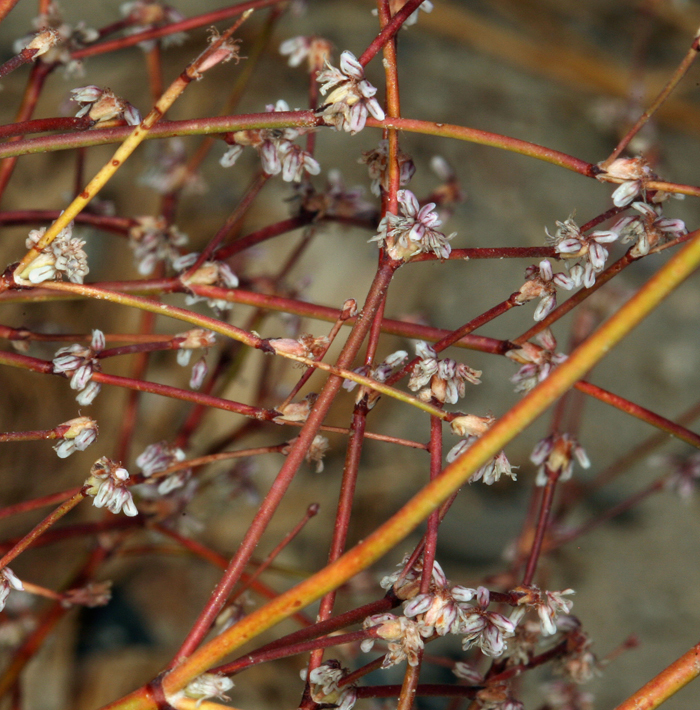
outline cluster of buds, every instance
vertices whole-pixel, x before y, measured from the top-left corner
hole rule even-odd
[[[641,257],[646,255],[653,249],[671,239],[679,238],[687,232],[684,221],[677,219],[670,219],[662,217],[660,205],[652,205],[642,202],[633,202],[632,207],[641,215],[624,217],[614,225],[613,229],[620,233],[622,243],[635,242],[635,246],[631,249],[631,255],[635,257]]]
[[[136,460],[136,465],[140,468],[144,478],[149,478],[155,474],[158,474],[183,461],[186,457],[184,451],[178,447],[170,446],[165,442],[160,442],[146,447]],[[184,486],[191,477],[192,473],[192,468],[186,468],[177,471],[166,477],[162,477],[156,486],[157,493],[162,496]]]
[[[288,57],[288,65],[291,67],[297,67],[305,60],[307,60],[308,71],[312,73],[320,71],[330,58],[332,49],[332,43],[324,38],[313,36],[298,36],[284,41],[279,48],[281,54]]]
[[[362,151],[362,157],[357,161],[367,165],[369,176],[371,180],[371,192],[379,198],[382,190],[389,191],[389,143],[387,139],[382,139],[376,148],[369,151]],[[399,167],[399,183],[402,188],[409,183],[415,173],[416,169],[411,157],[399,148],[396,157]]]
[[[396,261],[407,261],[419,253],[432,253],[440,259],[447,259],[451,252],[450,240],[454,238],[456,232],[447,236],[435,228],[443,224],[434,210],[436,203],[428,203],[421,208],[417,199],[410,190],[399,190],[397,194],[400,214],[396,215],[388,212],[380,222],[377,235],[369,240],[378,242],[380,246],[385,247],[390,257]]]
[[[318,111],[325,121],[339,130],[343,130],[354,134],[363,129],[369,114],[379,121],[384,120],[385,114],[375,96],[377,89],[364,78],[364,67],[357,60],[353,53],[346,50],[341,53],[339,68],[334,67],[326,60],[325,64],[326,68],[318,73],[319,90],[323,96],[330,92],[323,105]]]
[[[14,53],[19,53],[26,47],[39,44],[41,50],[40,54],[43,62],[52,65],[59,64],[64,67],[66,76],[81,76],[83,71],[81,62],[72,58],[72,52],[95,42],[100,36],[98,31],[92,28],[88,28],[82,21],[73,27],[64,21],[58,3],[51,1],[48,5],[44,14],[38,16],[31,22],[38,32],[21,38],[14,43]]]
[[[543,591],[534,585],[516,587],[511,591],[519,596],[516,608],[510,618],[517,624],[529,608],[536,610],[540,620],[541,631],[544,636],[551,636],[558,632],[556,621],[558,614],[569,614],[573,605],[572,601],[563,597],[575,594],[574,589],[566,589],[562,591]]]
[[[506,357],[522,365],[518,372],[510,378],[515,385],[515,391],[526,393],[532,390],[536,385],[545,380],[556,366],[566,361],[567,357],[564,353],[555,353],[557,343],[550,329],[546,328],[534,338],[539,342],[540,346],[527,342],[523,343],[521,347],[506,351]]]
[[[180,279],[185,287],[198,286],[214,286],[232,289],[238,287],[239,282],[238,278],[226,263],[217,261],[206,261],[193,273]],[[213,309],[217,311],[224,311],[232,308],[233,303],[223,299],[211,299],[191,293],[185,297],[185,304],[190,305],[204,301]],[[173,263],[173,268],[179,272],[185,272],[197,262],[199,254],[194,252],[177,258]]]
[[[466,382],[479,385],[481,372],[448,358],[439,361],[436,351],[429,345],[423,341],[417,341],[416,346],[416,354],[420,359],[413,367],[409,381],[408,386],[411,391],[418,392],[418,398],[426,402],[434,399],[442,403],[455,404],[460,397],[464,397],[466,390]]]
[[[407,351],[400,350],[391,354],[383,361],[374,368],[367,366],[361,366],[355,369],[354,372],[370,378],[380,383],[384,383],[394,371],[404,363],[408,357]],[[364,399],[368,409],[372,409],[380,397],[380,393],[364,385],[361,385],[355,398],[355,403],[358,404]],[[357,385],[356,381],[349,380],[345,380],[343,384],[343,388],[349,391],[353,391]]]
[[[337,660],[331,659],[321,664],[309,673],[305,668],[300,671],[301,679],[309,682],[311,699],[322,707],[333,707],[339,710],[350,710],[355,705],[357,698],[357,691],[355,686],[350,684],[340,685],[341,681],[348,675],[348,670],[342,667]]]
[[[101,389],[101,385],[91,379],[94,372],[101,370],[96,355],[105,348],[105,340],[104,335],[100,330],[94,329],[92,333],[92,338],[90,347],[78,344],[60,348],[56,353],[52,361],[54,373],[60,373],[70,377],[70,388],[80,391],[75,400],[83,406],[90,405]]]
[[[138,511],[134,503],[132,495],[128,488],[129,472],[125,469],[106,457],[102,457],[92,465],[89,477],[85,481],[85,494],[93,498],[93,505],[98,508],[106,508],[115,515],[121,512],[130,517],[138,516]]]
[[[94,442],[98,434],[98,429],[97,422],[89,417],[82,416],[64,422],[60,426],[69,428],[62,435],[58,444],[53,447],[59,458],[66,458],[76,451],[83,451]]]
[[[20,579],[14,574],[10,568],[5,567],[0,570],[0,612],[4,609],[11,589],[22,591],[24,587]]]
[[[171,263],[180,256],[179,247],[185,246],[188,241],[188,236],[179,230],[176,225],[169,224],[163,216],[144,216],[135,218],[135,224],[129,230],[129,245],[132,250],[139,274],[146,277],[152,273],[157,264],[164,262]]]
[[[557,288],[563,288],[570,291],[575,285],[573,279],[565,273],[561,272],[554,274],[550,260],[544,259],[537,265],[532,265],[527,268],[525,274],[526,282],[519,290],[515,300],[516,305],[521,305],[537,298],[541,299],[533,315],[535,321],[542,321],[556,306],[556,300]]]
[[[573,218],[569,217],[565,222],[556,221],[557,229],[555,233],[551,234],[545,229],[548,244],[553,246],[558,254],[565,260],[571,278],[576,286],[583,284],[586,288],[590,288],[595,284],[596,274],[603,270],[608,256],[608,251],[603,245],[616,241],[620,234],[614,229],[603,231],[595,231],[588,235],[583,234]]]
[[[289,182],[300,182],[305,172],[314,175],[320,174],[320,166],[310,153],[304,150],[293,141],[309,129],[287,127],[278,129],[254,129],[239,131],[227,135],[226,140],[232,145],[220,160],[221,167],[232,167],[247,145],[256,149],[259,155],[263,171],[268,175],[282,174],[283,180]],[[276,104],[266,106],[266,112],[286,112],[290,110],[288,104],[280,99]]]
[[[137,126],[141,120],[140,112],[127,101],[117,96],[109,89],[103,89],[94,85],[89,85],[71,90],[71,100],[80,104],[81,107],[75,117],[87,116],[96,124],[107,122],[118,118],[123,119],[128,125]]]
[[[36,284],[57,278],[67,277],[70,282],[82,284],[84,278],[89,272],[86,253],[83,249],[86,241],[72,237],[73,221],[66,227],[60,231],[53,241],[42,250],[40,254],[31,261],[24,271],[27,280],[32,284]],[[46,232],[46,227],[35,230],[31,230],[25,243],[28,249],[35,248]],[[17,280],[21,283],[25,282],[23,278]]]
[[[121,14],[130,22],[129,34],[134,34],[153,29],[169,24],[177,23],[185,19],[184,15],[172,7],[158,0],[136,0],[124,3],[120,7]],[[146,40],[138,43],[144,52],[151,51],[159,41],[165,49],[169,46],[180,45],[188,36],[182,32],[174,32],[156,40]]]
[[[572,435],[565,433],[561,434],[555,433],[541,440],[535,447],[530,457],[531,461],[539,466],[536,482],[536,486],[543,486],[547,483],[549,474],[557,475],[560,481],[566,481],[570,479],[573,473],[573,460],[576,459],[581,467],[590,468],[590,461],[584,449]]]

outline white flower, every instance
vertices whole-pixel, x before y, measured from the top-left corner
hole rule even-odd
[[[364,69],[351,52],[347,50],[341,53],[339,69],[334,67],[326,60],[325,64],[326,68],[318,73],[319,90],[323,96],[330,92],[319,112],[326,122],[339,130],[355,133],[363,129],[369,114],[378,120],[384,120],[385,114],[375,97],[377,89],[364,78]]]
[[[311,36],[298,36],[284,41],[279,48],[280,53],[284,56],[288,56],[288,65],[291,67],[298,67],[306,58],[309,72],[319,71],[330,57],[332,46],[329,41],[319,37]]]
[[[366,618],[363,623],[363,629],[376,628],[377,637],[388,641],[388,650],[382,663],[382,668],[387,668],[406,660],[411,667],[418,665],[420,654],[424,646],[423,637],[432,635],[432,630],[403,616],[397,617],[390,613],[374,615]],[[374,646],[375,638],[364,639],[361,645],[362,651],[366,653]]]
[[[363,151],[362,156],[358,161],[367,165],[369,176],[372,181],[371,186],[371,192],[379,198],[382,189],[386,192],[389,188],[389,145],[387,139],[381,139],[378,144],[377,148],[369,151]],[[402,188],[409,183],[415,173],[416,169],[411,157],[399,148],[397,155],[397,159],[399,166],[399,183]]]
[[[428,401],[433,398],[442,403],[456,404],[460,397],[464,397],[466,392],[466,383],[479,384],[481,372],[448,358],[439,360],[434,349],[423,341],[417,341],[416,346],[416,353],[420,359],[413,367],[409,381],[408,386],[411,391],[418,391],[418,398],[424,401]]]
[[[423,0],[418,9],[415,10],[404,22],[402,26],[403,28],[407,28],[413,25],[417,22],[419,14],[419,9],[429,14],[433,9],[433,3],[429,0]],[[406,4],[407,0],[390,0],[389,5],[392,16],[394,15]],[[371,11],[373,15],[379,14],[376,8]]]
[[[508,460],[504,451],[501,451],[498,455],[494,457],[472,474],[469,479],[469,483],[476,482],[482,480],[487,485],[491,485],[499,481],[502,475],[506,475],[513,480],[517,480],[517,475],[513,467]],[[474,443],[479,439],[475,436],[470,436],[456,444],[447,454],[446,459],[448,463],[452,463]]]
[[[443,224],[434,210],[436,203],[428,203],[421,208],[417,199],[410,190],[398,190],[399,216],[387,212],[378,227],[378,234],[368,241],[377,241],[381,246],[385,246],[392,259],[399,261],[406,261],[417,254],[431,252],[440,259],[447,259],[451,252],[450,240],[454,238],[456,232],[446,236],[435,228]]]
[[[506,639],[514,635],[515,625],[511,620],[500,614],[487,611],[490,600],[489,591],[483,587],[479,587],[476,591],[477,605],[461,604],[461,608],[464,614],[464,622],[459,632],[465,635],[462,647],[466,650],[475,645],[479,646],[484,654],[493,658],[502,656],[507,647]]]
[[[157,264],[163,262],[170,263],[180,256],[178,248],[186,245],[188,241],[187,235],[183,233],[174,225],[169,225],[164,217],[143,216],[135,218],[136,224],[129,229],[129,245],[132,250],[139,274],[146,276],[151,274]]]
[[[337,660],[331,659],[323,663],[313,670],[308,675],[311,697],[314,702],[323,706],[334,707],[340,710],[351,710],[357,699],[356,685],[339,685],[343,678],[348,675],[348,670],[342,667]],[[300,673],[303,680],[307,680],[307,670],[303,669]]]
[[[127,101],[118,97],[110,89],[102,89],[94,85],[90,85],[71,90],[71,100],[80,104],[80,108],[75,117],[87,116],[97,124],[119,118],[123,118],[128,125],[136,126],[141,122],[141,116],[137,109]]]
[[[238,287],[239,281],[227,263],[215,261],[206,261],[192,274],[181,280],[184,286],[198,285],[215,286],[222,288],[234,289]],[[190,305],[204,301],[213,309],[220,311],[224,311],[233,307],[233,303],[224,299],[211,299],[191,293],[185,297],[185,304]],[[173,263],[173,267],[178,271],[186,272],[196,262],[199,255],[196,252],[179,257]]]
[[[631,251],[631,255],[637,257],[645,256],[652,249],[669,240],[682,236],[687,232],[684,222],[678,219],[670,219],[662,217],[660,204],[654,206],[641,202],[636,202],[631,205],[641,216],[624,217],[612,227],[622,235],[622,243],[636,241],[635,245]]]
[[[9,567],[5,567],[0,570],[0,611],[4,610],[11,588],[21,592],[24,588],[24,587],[21,581],[12,571]]]
[[[93,505],[98,508],[104,507],[114,514],[121,512],[130,517],[138,515],[138,511],[133,501],[132,495],[127,486],[129,475],[128,471],[106,457],[102,457],[93,464],[89,477],[85,480],[86,495],[93,497]]]

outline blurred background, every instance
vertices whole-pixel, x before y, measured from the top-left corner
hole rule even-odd
[[[538,143],[594,163],[607,157],[625,127],[665,82],[686,52],[700,23],[700,3],[680,0],[434,0],[435,9],[399,35],[402,116],[483,129]],[[633,633],[640,646],[615,658],[604,674],[584,688],[595,694],[594,708],[612,708],[698,641],[700,626],[699,508],[697,500],[681,501],[671,492],[663,492],[542,560],[539,580],[547,589],[576,589],[574,609],[600,658],[612,653]],[[22,682],[23,708],[47,710],[95,708],[151,679],[175,653],[220,574],[216,567],[181,553],[156,533],[143,531],[128,546],[157,545],[149,554],[120,554],[100,570],[100,579],[114,580],[114,595],[108,607],[67,613],[27,669]],[[441,184],[429,164],[439,154],[453,166],[467,199],[446,214],[445,232],[458,232],[452,247],[543,245],[547,228],[573,214],[580,225],[610,207],[611,187],[529,158],[469,143],[408,134],[400,142],[418,168],[410,188],[422,200]],[[700,391],[700,283],[694,275],[589,375],[592,382],[672,419],[696,402]],[[518,481],[465,487],[441,529],[438,559],[453,582],[473,586],[504,568],[503,554],[520,531],[536,470],[528,458],[534,444],[549,431],[549,412],[508,446],[508,458],[519,467]],[[528,260],[411,263],[398,273],[389,293],[386,316],[455,329],[519,289]],[[277,47],[287,38],[314,33],[359,56],[378,31],[371,1],[309,0],[304,14],[298,2],[280,20],[236,112],[256,112],[282,98],[293,108],[307,108],[307,74],[287,66]],[[114,455],[126,393],[105,387],[88,413],[100,422],[100,438],[89,450],[59,462],[48,442],[4,444],[0,450],[0,506],[80,485],[96,457]],[[332,435],[323,473],[302,469],[260,546],[261,559],[298,520],[312,501],[322,509],[264,579],[280,591],[324,565],[344,458],[344,438]],[[288,294],[337,308],[348,298],[363,299],[376,268],[376,249],[365,230],[324,225],[285,281]],[[184,516],[188,534],[230,557],[280,465],[280,455],[269,455],[232,474],[231,466],[214,468]],[[424,453],[367,441],[349,544],[354,544],[397,510],[426,481],[428,462]],[[700,73],[696,66],[635,144],[663,178],[696,185],[700,158]],[[216,143],[197,178],[180,200],[175,220],[195,251],[207,243],[244,193],[259,163],[251,149],[230,170],[219,167],[225,144]],[[110,88],[146,113],[151,105],[143,51],[134,47],[86,60],[82,78],[52,73],[33,116],[73,115],[68,91],[88,83]],[[0,431],[50,428],[79,414],[66,381],[7,369],[0,374]],[[46,332],[137,332],[139,314],[107,303],[69,302],[2,305],[1,323]],[[75,188],[75,157],[70,151],[21,157],[0,209],[63,209]],[[654,432],[647,425],[593,400],[585,402],[579,438],[593,464],[579,479],[589,479]],[[298,674],[306,659],[294,658],[254,668],[237,678],[231,704],[241,708],[296,708],[303,687]],[[141,147],[99,195],[121,216],[155,215],[162,205],[152,177],[158,149],[155,141]],[[482,385],[470,388],[459,409],[498,417],[520,398],[509,379],[517,367],[504,358],[454,348],[447,355],[483,371]],[[363,185],[375,206],[361,152],[375,147],[381,133],[369,128],[354,137],[325,130],[316,134],[321,186],[329,169],[341,169],[346,186]],[[90,541],[73,539],[28,551],[12,565],[20,578],[58,589],[83,561]],[[167,116],[174,119],[217,115],[244,63],[219,66],[189,88]],[[148,444],[171,439],[189,411],[189,405],[148,395],[141,397],[140,422],[126,468]],[[138,279],[125,238],[82,229],[90,259],[89,281]],[[664,470],[643,460],[575,510],[571,523],[586,521],[647,486]],[[244,285],[258,291],[300,241],[299,231],[248,251],[233,264]],[[611,313],[669,257],[662,253],[635,264],[602,290],[587,310],[594,322]],[[427,441],[428,417],[383,399],[370,414],[369,430]],[[278,178],[270,181],[246,218],[243,234],[288,217],[294,190]],[[378,581],[417,541],[419,533],[340,593],[338,612],[378,597]],[[99,28],[121,18],[119,3],[62,2],[65,22]],[[12,56],[12,43],[29,32],[37,3],[22,0],[0,26],[2,62]],[[204,27],[162,53],[166,86],[202,49],[206,34]],[[194,457],[242,422],[236,415],[209,411],[187,454]],[[9,621],[25,618],[28,629],[46,601],[13,592],[0,639],[9,660],[19,638],[3,631]],[[265,360],[254,352],[220,395],[250,402]],[[514,338],[532,325],[533,304],[505,314],[478,333],[499,338]],[[153,354],[146,378],[185,388],[190,374],[169,352]],[[30,70],[26,66],[2,80],[1,123],[13,122]],[[22,257],[27,228],[3,227],[0,248],[6,264]],[[39,511],[0,521],[3,540],[26,533],[43,515]],[[698,228],[698,201],[668,202],[665,214]],[[267,17],[261,10],[240,29],[241,55],[247,56]],[[301,371],[280,367],[267,405],[282,401]],[[283,441],[298,431],[269,426],[246,438],[245,447]],[[542,706],[539,683],[550,678],[546,669],[525,681],[522,694],[528,709]],[[288,336],[299,323],[273,314],[260,328],[264,336]],[[670,710],[696,709],[700,690],[692,684],[665,705]],[[90,178],[112,154],[110,145],[87,151],[85,175]],[[186,17],[222,6],[209,0],[171,2]],[[380,358],[400,348],[414,352],[412,342],[385,335],[378,350]],[[101,513],[85,503],[60,524],[101,519]],[[329,421],[347,427],[352,398],[342,398]],[[575,317],[569,316],[553,328],[565,353]],[[431,647],[431,652],[462,658],[457,638]],[[371,682],[401,682],[403,666],[371,677]],[[28,354],[50,360],[59,345],[37,344]],[[449,681],[449,672],[425,665],[426,682]],[[201,140],[193,137],[169,147],[191,156]],[[250,308],[236,305],[229,319],[240,326],[250,317]],[[378,58],[366,70],[372,84],[384,86]],[[111,359],[105,371],[128,374],[128,359]],[[322,336],[329,325],[305,320],[300,329]],[[185,330],[178,322],[157,321],[158,332],[175,333]],[[689,447],[669,441],[660,453],[690,454]],[[321,389],[318,373],[304,392]],[[348,666],[360,661],[347,654],[338,657]],[[244,475],[249,487],[242,492],[234,485]],[[625,247],[613,245],[612,258],[621,256]],[[457,441],[446,432],[446,450]]]

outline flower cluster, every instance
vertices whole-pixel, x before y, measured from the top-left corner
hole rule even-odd
[[[306,58],[309,73],[319,72],[330,58],[332,47],[332,43],[323,38],[315,36],[298,36],[284,41],[279,48],[280,53],[284,56],[288,56],[288,65],[291,67],[298,67]]]
[[[49,49],[41,54],[41,60],[50,65],[59,64],[64,67],[66,77],[73,76],[79,76],[83,74],[82,62],[72,58],[72,52],[82,48],[96,41],[100,36],[97,30],[87,27],[82,21],[73,27],[63,20],[60,8],[57,2],[52,1],[48,4],[45,14],[41,14],[32,21],[33,26],[39,33],[31,34],[16,41],[13,48],[16,54],[20,52],[35,41],[37,37],[45,34],[46,30],[50,30],[58,36],[58,42],[54,36]]]
[[[4,610],[11,588],[21,592],[24,588],[24,587],[20,579],[14,574],[10,568],[5,567],[0,570],[0,611]]]
[[[632,207],[641,215],[624,217],[614,225],[613,229],[620,233],[622,243],[635,242],[635,246],[631,249],[631,255],[635,257],[643,257],[653,249],[669,240],[683,236],[687,232],[684,222],[679,219],[670,219],[662,217],[660,204],[653,206],[643,202],[633,202]]]
[[[106,508],[115,515],[121,512],[130,517],[138,516],[138,511],[134,503],[132,495],[128,488],[129,474],[127,470],[106,457],[102,457],[92,465],[89,477],[85,480],[86,495],[93,497],[93,505],[98,508]]]
[[[510,463],[504,451],[501,451],[498,455],[492,458],[484,465],[478,469],[470,476],[469,481],[471,483],[481,480],[487,485],[492,485],[500,480],[502,474],[510,477],[513,481],[517,480],[517,474],[513,467]],[[470,435],[451,448],[446,457],[447,462],[451,463],[455,460],[478,440],[479,435]]]
[[[363,621],[363,628],[367,629],[372,628],[376,630],[376,636],[388,642],[388,650],[383,659],[382,668],[387,668],[406,660],[410,666],[417,666],[424,646],[423,638],[432,635],[431,629],[404,616],[398,617],[389,613],[370,616]],[[361,646],[362,651],[366,653],[371,650],[375,642],[376,638],[369,638],[362,641]]]
[[[370,378],[380,383],[384,383],[394,371],[404,363],[408,357],[407,351],[400,350],[391,354],[375,367],[361,366],[355,369],[354,372]],[[365,399],[368,409],[372,409],[380,397],[380,393],[364,385],[361,385],[355,398],[356,405],[364,399]],[[349,380],[345,380],[342,387],[348,391],[353,391],[357,385],[356,381]]]
[[[465,618],[459,633],[464,634],[463,647],[465,651],[475,645],[479,647],[484,654],[494,658],[503,655],[507,647],[506,639],[514,635],[516,623],[496,612],[488,611],[490,600],[490,593],[485,587],[479,587],[475,590],[467,590],[475,593],[476,606],[462,606]],[[464,601],[468,601],[465,597]]]
[[[416,354],[420,359],[413,367],[409,381],[408,386],[411,391],[418,392],[418,398],[424,401],[429,401],[433,398],[442,403],[455,404],[460,397],[464,397],[466,390],[466,382],[479,385],[481,372],[448,358],[439,361],[435,349],[423,341],[418,341],[416,345]]]
[[[73,221],[66,227],[60,231],[53,241],[42,250],[40,254],[29,263],[26,269],[28,281],[34,284],[64,276],[73,283],[82,284],[84,278],[89,272],[86,253],[83,249],[86,241],[72,237]],[[31,230],[25,243],[28,249],[35,248],[46,232],[46,227],[35,230]]]
[[[121,117],[128,125],[137,126],[141,120],[140,112],[127,101],[117,96],[109,89],[103,89],[94,85],[89,85],[71,90],[71,100],[81,105],[76,117],[88,116],[96,124],[106,122]]]
[[[557,288],[563,288],[570,291],[575,285],[573,279],[565,273],[561,272],[554,274],[550,260],[544,259],[537,265],[532,265],[527,268],[525,274],[526,282],[519,290],[515,300],[516,305],[521,305],[537,298],[541,299],[533,315],[535,321],[542,321],[556,306],[556,300]]]
[[[98,434],[98,429],[97,422],[89,417],[82,416],[64,422],[60,426],[68,427],[67,431],[63,434],[59,443],[53,447],[59,458],[66,458],[76,451],[83,451],[94,442]]]
[[[84,587],[67,590],[62,596],[61,604],[65,609],[74,606],[82,606],[92,608],[107,605],[111,599],[112,594],[111,590],[112,586],[112,581],[107,581],[103,582],[90,582]]]
[[[521,347],[506,351],[506,357],[522,365],[519,371],[509,379],[515,384],[515,391],[527,393],[533,389],[536,385],[545,380],[556,366],[566,361],[567,357],[564,353],[555,353],[557,342],[549,328],[546,328],[534,338],[540,343],[541,347],[529,342],[523,343]]]
[[[320,165],[309,153],[293,142],[297,137],[304,134],[308,129],[287,127],[276,129],[253,129],[234,132],[227,137],[227,141],[233,144],[220,159],[221,167],[230,167],[234,165],[246,146],[250,146],[256,149],[259,155],[263,171],[268,175],[282,174],[283,180],[289,182],[300,182],[305,172],[314,175],[320,174]],[[288,104],[280,99],[276,104],[266,106],[266,112],[286,112],[290,110]]]
[[[545,486],[548,480],[548,472],[558,474],[559,480],[564,481],[569,480],[573,473],[573,459],[575,458],[581,467],[590,468],[590,461],[584,449],[572,435],[565,433],[561,434],[555,433],[541,440],[535,447],[530,457],[531,461],[539,466],[536,482],[536,486]]]
[[[598,660],[592,650],[592,640],[580,629],[580,622],[573,616],[562,616],[557,621],[557,625],[560,630],[566,633],[566,649],[564,654],[556,661],[555,672],[573,682],[579,684],[586,683],[599,673],[604,662]]]
[[[178,447],[170,446],[165,442],[160,442],[146,447],[136,460],[136,465],[140,468],[144,478],[148,478],[167,469],[172,466],[183,461],[186,457],[184,451]],[[166,477],[162,477],[156,486],[157,494],[166,495],[174,490],[183,487],[192,476],[192,468],[185,468],[177,471]]]
[[[101,369],[96,355],[105,348],[105,342],[104,335],[100,330],[94,329],[92,333],[91,347],[77,344],[61,348],[56,352],[53,362],[53,373],[61,373],[71,377],[70,382],[70,388],[80,391],[75,400],[83,406],[90,405],[101,389],[101,385],[91,379],[94,372]]]
[[[362,157],[357,161],[367,165],[369,176],[371,180],[371,192],[378,197],[381,195],[381,190],[388,191],[389,187],[389,143],[387,139],[381,139],[376,149],[362,152]],[[415,173],[416,169],[411,157],[399,148],[396,159],[399,165],[399,183],[402,188],[409,183]]]
[[[398,569],[397,571],[380,579],[380,587],[386,590],[392,589],[397,598],[404,600],[413,598],[418,592],[423,570],[423,557],[418,557],[409,569],[406,569],[409,559],[409,555],[404,555],[402,561],[397,565]],[[432,571],[432,584],[444,584],[445,576],[441,567],[437,561],[434,561]]]
[[[364,69],[351,52],[346,50],[341,53],[339,68],[334,67],[326,60],[325,64],[326,68],[317,74],[321,94],[325,95],[330,92],[323,105],[318,111],[325,121],[339,130],[355,133],[363,129],[369,114],[378,120],[384,120],[385,114],[378,101],[374,97],[378,89],[364,78]]]
[[[428,203],[421,208],[417,199],[410,190],[399,190],[397,194],[400,214],[387,213],[379,224],[377,235],[368,241],[375,241],[387,249],[387,253],[396,261],[407,261],[417,254],[431,252],[440,259],[447,259],[451,252],[450,240],[454,238],[456,232],[447,236],[436,229],[443,224],[434,210],[435,203]]]
[[[164,216],[143,216],[135,218],[136,224],[129,229],[129,245],[132,250],[139,274],[146,277],[151,274],[159,262],[173,263],[180,255],[178,247],[186,246],[189,237],[180,231],[176,226],[168,223]]]
[[[193,273],[181,279],[185,287],[196,285],[213,286],[232,289],[238,287],[239,283],[238,278],[226,263],[217,261],[206,261]],[[185,304],[190,305],[204,301],[213,309],[217,311],[223,311],[233,308],[233,303],[223,299],[211,299],[191,293],[185,297]],[[194,252],[177,258],[173,263],[173,268],[179,272],[185,272],[197,262],[199,254]]]
[[[199,328],[196,328],[177,335],[176,338],[184,338],[179,347],[177,358],[178,364],[184,367],[188,365],[190,361],[193,349],[204,348],[204,353],[197,362],[193,365],[190,381],[190,387],[196,390],[200,388],[208,372],[208,368],[206,360],[206,354],[208,350],[215,342],[215,334],[211,331]]]
[[[337,660],[331,659],[323,663],[309,673],[304,668],[300,672],[301,679],[306,681],[308,676],[311,697],[314,702],[319,704],[323,707],[333,707],[339,710],[350,710],[355,705],[357,698],[357,691],[355,686],[350,684],[341,686],[339,684],[348,674],[348,670],[342,667]]]
[[[565,222],[556,221],[557,229],[555,233],[551,234],[545,229],[548,244],[554,246],[555,250],[565,260],[571,278],[576,286],[583,285],[589,289],[595,284],[596,274],[603,270],[608,256],[608,251],[603,245],[616,241],[620,235],[615,229],[604,231],[595,231],[588,235],[583,234],[573,218],[569,217]]]
[[[305,460],[309,463],[315,463],[315,473],[321,473],[324,469],[324,464],[323,459],[330,448],[329,442],[327,438],[321,435],[316,435],[313,440],[306,453]],[[284,455],[288,454],[297,437],[289,441],[282,451]]]
[[[514,588],[513,592],[520,595],[516,608],[510,618],[517,624],[524,615],[527,608],[533,608],[539,616],[542,634],[546,636],[551,636],[557,633],[556,617],[560,614],[569,614],[573,605],[573,601],[563,598],[575,593],[573,589],[568,589],[561,591],[543,591],[533,584],[527,587],[522,586]]]
[[[136,0],[123,3],[120,7],[120,12],[131,24],[128,33],[133,34],[156,28],[185,20],[184,16],[174,8],[158,0]],[[143,51],[147,52],[152,50],[159,41],[164,48],[182,44],[187,36],[185,32],[175,32],[155,40],[146,40],[139,43]]]

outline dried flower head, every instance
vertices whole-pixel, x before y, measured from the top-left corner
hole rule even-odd
[[[374,97],[378,90],[364,78],[364,69],[351,52],[346,50],[341,53],[339,68],[333,67],[327,60],[325,64],[326,68],[318,73],[317,78],[321,94],[327,97],[324,104],[317,111],[328,124],[339,130],[356,133],[363,129],[369,114],[378,120],[384,120],[385,114],[378,101]]]
[[[138,511],[133,501],[133,497],[128,489],[129,472],[107,457],[101,457],[92,466],[89,477],[85,481],[85,494],[94,498],[93,505],[98,508],[107,508],[110,512],[117,514],[123,511],[125,515],[132,517],[138,515]]]
[[[276,423],[295,422],[302,422],[306,421],[316,400],[318,395],[315,393],[310,393],[301,402],[291,402],[285,405],[281,405],[275,409],[281,414],[273,419]]]
[[[221,700],[227,700],[231,699],[225,693],[235,686],[233,681],[226,676],[210,673],[204,673],[191,681],[185,688],[183,692],[185,697],[197,700],[196,707],[200,706],[202,702],[211,698],[217,698]]]
[[[185,272],[181,276],[181,281],[185,287],[201,285],[230,289],[238,288],[239,279],[226,263],[217,261],[205,261],[193,274],[183,277],[196,262],[199,254],[195,252],[177,258],[173,263],[173,268],[180,272]],[[191,293],[185,297],[185,304],[190,305],[204,301],[213,309],[217,311],[225,311],[233,307],[233,303],[221,298],[207,299],[209,298]]]
[[[569,614],[573,605],[573,601],[563,598],[576,593],[573,589],[552,592],[548,591],[543,591],[535,585],[515,587],[512,591],[520,595],[511,620],[519,620],[525,612],[526,608],[531,608],[536,611],[540,619],[541,628],[543,636],[551,636],[557,633],[556,617],[560,614]]]
[[[614,161],[596,177],[599,181],[620,183],[619,187],[612,193],[613,203],[618,207],[623,207],[631,203],[640,193],[644,194],[646,183],[656,177],[645,159],[641,157],[635,158],[619,158]]]

